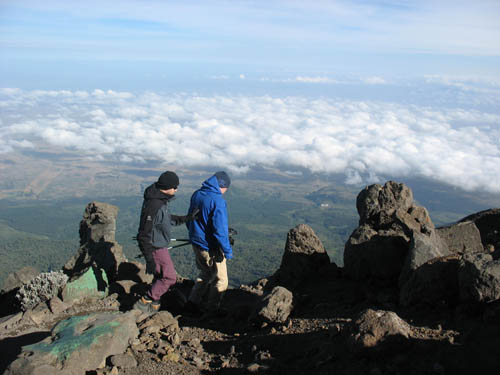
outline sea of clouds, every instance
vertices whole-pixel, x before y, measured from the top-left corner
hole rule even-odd
[[[28,91],[17,89],[0,89],[0,154],[37,148],[40,143],[56,146],[60,149],[75,150],[86,156],[102,160],[126,163],[146,163],[156,161],[187,167],[204,166],[224,166],[234,173],[244,173],[254,165],[299,167],[322,173],[345,173],[347,183],[357,184],[376,181],[379,177],[415,176],[431,178],[467,189],[500,193],[500,115],[473,109],[428,107],[384,102],[323,98],[252,96],[198,96],[191,94],[170,95],[149,92],[137,93],[96,90],[92,91]]]

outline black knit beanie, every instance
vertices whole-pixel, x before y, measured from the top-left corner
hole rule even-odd
[[[175,172],[169,171],[165,171],[167,172],[162,173],[158,179],[156,183],[156,187],[161,190],[167,190],[171,188],[176,188],[179,184],[179,179]]]
[[[222,188],[229,188],[231,182],[229,177],[226,172],[222,171],[218,171],[220,172],[216,172],[215,175],[219,184],[219,187]]]

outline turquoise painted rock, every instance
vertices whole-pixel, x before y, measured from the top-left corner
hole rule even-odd
[[[77,279],[67,283],[62,293],[63,301],[66,303],[79,300],[86,298],[103,298],[107,296],[109,283],[105,272],[101,269],[93,268],[91,267]]]
[[[136,324],[136,313],[131,311],[126,313],[114,312],[97,313],[83,316],[74,316],[57,324],[53,329],[50,337],[38,343],[23,347],[22,352],[6,371],[5,375],[31,375],[46,374],[63,375],[67,374],[78,375],[84,375],[86,371],[95,370],[110,356],[124,353],[128,346],[130,340],[137,338],[139,331]]]

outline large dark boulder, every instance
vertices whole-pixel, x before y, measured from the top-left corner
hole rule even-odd
[[[399,276],[399,286],[403,285],[408,279],[414,271],[428,261],[432,259],[451,255],[446,242],[439,236],[435,230],[433,230],[425,233],[422,233],[415,231],[412,236],[409,247],[409,250]]]
[[[409,276],[407,280],[401,285],[400,292],[400,304],[404,306],[423,305],[435,305],[433,304],[444,302],[450,305],[454,305],[458,302],[459,296],[458,271],[460,263],[460,255],[451,255],[446,257],[434,258],[414,270]]]
[[[87,205],[80,226],[80,247],[74,256],[64,265],[63,270],[72,280],[86,273],[90,267],[102,269],[106,272],[107,278],[110,282],[114,281],[117,275],[118,269],[121,263],[126,261],[122,248],[115,240],[116,224],[116,219],[118,211],[118,207],[109,204],[94,201]]]
[[[480,253],[467,254],[463,256],[458,274],[460,293],[461,300],[465,302],[491,302],[500,299],[500,250],[492,254]]]
[[[275,284],[293,288],[311,275],[316,273],[321,269],[330,264],[330,260],[321,241],[310,227],[304,224],[300,224],[289,231],[282,260],[280,267],[273,277]]]
[[[437,232],[441,238],[445,241],[451,253],[461,254],[477,252],[481,252],[484,250],[482,245],[480,232],[473,221],[461,221],[461,222],[448,226],[437,228]]]
[[[500,250],[500,208],[493,208],[476,213],[466,217],[459,222],[473,221],[479,231],[481,236],[481,241],[484,248],[489,248],[487,247],[493,246],[494,250]]]
[[[405,263],[412,263],[406,260],[412,238],[414,233],[430,234],[435,229],[426,208],[414,205],[412,191],[406,185],[389,180],[384,186],[376,184],[367,187],[359,193],[356,204],[360,219],[358,228],[354,230],[345,246],[344,253],[344,264],[346,275],[357,280],[372,277],[385,280],[397,280]]]

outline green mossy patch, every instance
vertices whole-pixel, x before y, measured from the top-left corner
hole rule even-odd
[[[23,350],[37,352],[52,354],[59,361],[65,361],[76,351],[93,346],[102,337],[109,334],[113,334],[120,323],[114,320],[119,313],[109,313],[109,318],[105,320],[101,319],[94,325],[90,322],[86,325],[86,321],[92,320],[91,315],[81,316],[75,316],[60,322],[54,329],[52,335],[52,342],[44,341],[31,345],[23,347]]]

